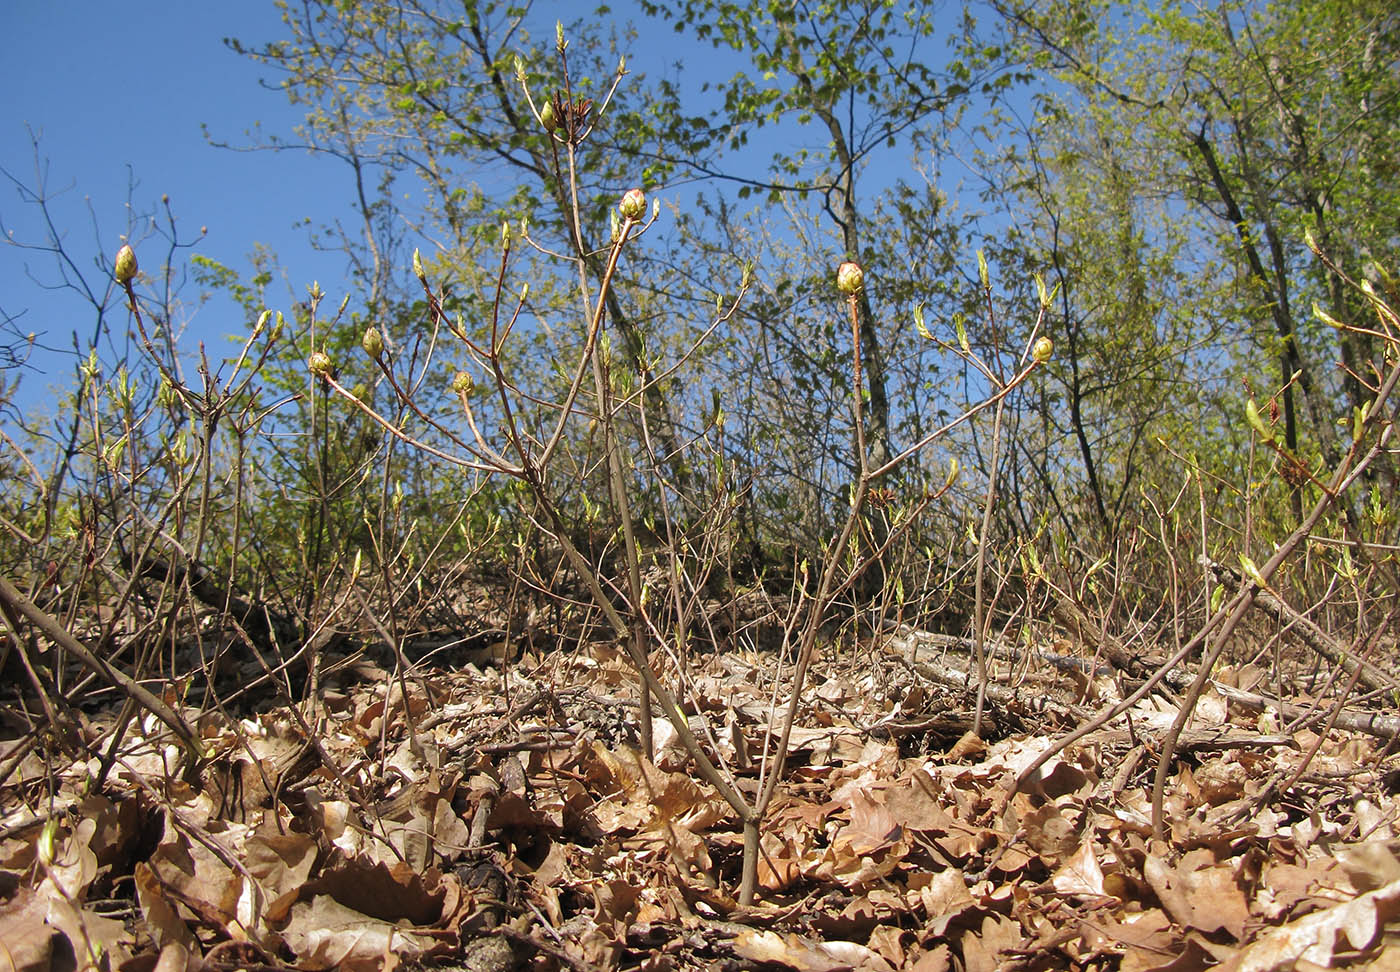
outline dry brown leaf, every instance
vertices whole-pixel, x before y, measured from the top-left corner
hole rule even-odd
[[[889,925],[880,925],[872,930],[867,941],[867,946],[876,952],[895,968],[905,966],[907,953],[902,940],[906,932],[902,929]]]
[[[79,969],[101,969],[105,964],[109,967],[120,965],[131,957],[130,945],[131,937],[123,922],[106,917],[66,901],[51,898],[47,903],[45,918],[48,925],[59,930],[68,938]]]
[[[1238,941],[1245,940],[1245,928],[1250,919],[1247,900],[1239,887],[1232,868],[1227,865],[1211,865],[1190,869],[1190,858],[1184,858],[1180,867],[1173,869],[1157,856],[1149,853],[1144,864],[1144,875],[1166,911],[1179,925],[1209,934],[1222,929],[1227,931]]]
[[[337,969],[346,972],[377,972],[385,967],[388,959],[417,960],[432,954],[445,954],[451,950],[455,937],[442,932],[410,927],[374,918],[346,907],[327,894],[318,894],[308,901],[298,901],[291,909],[289,919],[281,934],[287,946],[295,954],[298,968],[309,970]]]
[[[1340,848],[1336,855],[1345,872],[1359,891],[1369,891],[1400,880],[1400,840],[1375,840]]]
[[[45,972],[50,968],[55,930],[46,924],[47,900],[26,887],[17,887],[13,894],[0,903],[0,968],[8,972],[12,969],[16,972]]]
[[[947,945],[943,944],[938,944],[931,949],[924,951],[906,965],[907,972],[948,972],[952,967],[951,954]]]
[[[168,823],[165,838],[149,858],[148,863],[154,877],[164,889],[165,894],[193,912],[199,919],[212,928],[225,928],[237,922],[251,935],[258,916],[251,912],[252,896],[245,896],[245,880],[202,842],[192,839]],[[211,842],[229,838],[228,844],[237,844],[237,835],[246,829],[239,825],[220,825],[213,821],[208,836]]]
[[[965,969],[969,972],[996,972],[1002,965],[1001,952],[1016,949],[1021,945],[1023,938],[1020,923],[1001,915],[988,915],[983,920],[978,934],[970,933],[963,936],[961,942]]]
[[[1268,930],[1239,952],[1223,972],[1271,972],[1291,968],[1302,960],[1330,968],[1337,952],[1348,949],[1362,951],[1372,947],[1386,924],[1400,918],[1400,881],[1396,881],[1324,911],[1305,916],[1278,928]]]
[[[744,929],[734,939],[730,946],[738,955],[751,961],[777,964],[802,972],[842,972],[855,969],[868,970],[872,972],[893,972],[893,967],[876,952],[864,946],[848,942],[815,942],[794,934],[782,934],[768,930]]]
[[[249,872],[267,893],[266,920],[280,921],[304,884],[310,876],[317,857],[317,844],[309,835],[292,832],[282,834],[274,833],[253,835],[245,844],[245,865]]]
[[[133,880],[146,932],[158,947],[177,945],[192,951],[198,942],[194,934],[179,914],[175,902],[171,900],[152,867],[146,862],[139,862],[134,869]]]
[[[1096,855],[1093,844],[1086,840],[1079,848],[1051,877],[1051,883],[1057,892],[1064,895],[1101,896],[1105,895],[1104,884],[1104,874]]]

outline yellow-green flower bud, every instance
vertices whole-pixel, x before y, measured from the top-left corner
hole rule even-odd
[[[452,380],[452,390],[459,395],[470,395],[474,388],[474,381],[471,375],[464,371],[459,371],[454,376]]]
[[[540,111],[539,117],[542,125],[546,132],[552,133],[558,128],[558,117],[552,101],[546,100]]]
[[[316,351],[311,354],[308,359],[308,367],[312,374],[324,377],[328,376],[332,371],[334,366],[331,357],[323,351]]]
[[[123,244],[117,252],[115,259],[115,276],[117,283],[125,285],[135,277],[138,271],[138,263],[133,248],[128,244]]]
[[[361,343],[364,350],[371,358],[378,359],[384,350],[384,341],[379,331],[373,327],[369,327],[364,332]]]
[[[426,284],[426,274],[422,263],[419,249],[415,248],[412,259],[412,265],[415,276],[421,283]]]
[[[858,293],[863,287],[863,269],[859,264],[851,261],[845,261],[838,268],[836,280],[838,290],[845,294],[850,295]]]
[[[618,208],[623,217],[633,221],[641,219],[646,211],[646,197],[644,191],[639,188],[634,188],[627,191],[623,196],[619,204]]]
[[[1052,339],[1042,334],[1033,344],[1031,358],[1037,364],[1042,364],[1049,360],[1053,355],[1054,347]]]

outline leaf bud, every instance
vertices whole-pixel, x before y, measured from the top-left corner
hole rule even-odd
[[[426,284],[426,274],[422,263],[419,249],[416,247],[413,253],[412,263],[413,271],[416,277],[421,283]]]
[[[838,267],[836,281],[838,290],[847,295],[853,295],[861,291],[863,284],[863,269],[859,264],[851,261],[845,261]]]
[[[633,221],[641,219],[646,211],[646,197],[642,189],[634,188],[627,191],[623,196],[619,204],[618,208],[624,218]]]
[[[384,350],[384,342],[380,332],[372,326],[366,329],[362,338],[361,345],[367,355],[374,359],[378,359]]]
[[[311,354],[308,359],[308,367],[312,374],[324,377],[328,376],[333,369],[333,362],[329,355],[321,351],[316,351]]]
[[[552,133],[558,128],[558,117],[552,101],[546,100],[538,115],[542,126],[546,132]]]
[[[915,306],[913,314],[916,325],[916,329],[919,336],[926,340],[933,340],[933,336],[926,326],[923,310],[924,306],[923,301]]]
[[[460,371],[453,376],[451,388],[457,395],[468,395],[474,390],[474,380],[468,372]]]
[[[1042,335],[1033,343],[1031,359],[1037,364],[1043,364],[1053,356],[1054,347],[1052,339],[1046,335]]]
[[[58,824],[58,818],[51,816],[45,821],[36,844],[36,854],[41,864],[46,868],[52,866],[57,856],[56,851]]]
[[[1246,400],[1245,407],[1246,418],[1250,425],[1264,440],[1272,440],[1272,433],[1263,420],[1253,397]]]
[[[1312,309],[1315,316],[1324,323],[1334,328],[1344,330],[1346,329],[1346,325],[1333,317],[1325,311],[1314,301],[1312,305]]]
[[[117,252],[115,259],[114,275],[118,284],[126,285],[136,276],[138,269],[138,263],[133,248],[128,244],[123,244]]]

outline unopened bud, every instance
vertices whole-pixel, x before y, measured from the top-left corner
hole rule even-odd
[[[454,376],[452,382],[452,390],[459,395],[469,395],[474,388],[474,381],[471,375],[464,371],[459,371]]]
[[[1053,355],[1054,347],[1052,339],[1042,334],[1033,344],[1031,358],[1037,364],[1042,364],[1049,360]]]
[[[838,268],[836,281],[838,290],[847,295],[853,295],[859,292],[863,286],[863,269],[859,264],[851,261],[845,261]]]
[[[1271,431],[1264,421],[1253,398],[1246,399],[1245,408],[1246,417],[1249,424],[1263,439],[1268,440],[1272,439]]]
[[[324,377],[328,376],[333,369],[333,362],[329,355],[324,352],[318,351],[312,353],[308,359],[308,367],[312,374]]]
[[[629,190],[623,195],[618,208],[624,218],[634,221],[642,218],[646,211],[646,199],[644,191],[638,187]]]
[[[414,274],[420,282],[426,284],[426,276],[419,250],[415,248],[412,259],[412,265]]]
[[[133,248],[128,244],[123,244],[117,252],[115,259],[115,276],[117,283],[125,285],[135,277],[138,271],[138,263]]]
[[[384,341],[379,331],[373,327],[369,327],[364,332],[361,344],[367,355],[374,359],[378,359],[384,350]]]
[[[540,112],[540,121],[544,129],[548,132],[552,133],[558,128],[558,117],[552,101],[546,100]]]

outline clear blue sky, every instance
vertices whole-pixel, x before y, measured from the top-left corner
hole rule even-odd
[[[9,3],[0,48],[8,79],[6,97],[0,100],[0,169],[32,190],[37,187],[36,149],[25,126],[33,130],[52,217],[73,259],[93,287],[104,288],[107,268],[97,266],[97,255],[114,253],[127,226],[128,183],[132,208],[148,213],[166,193],[185,239],[208,227],[197,251],[242,270],[255,242],[270,246],[303,284],[317,279],[334,294],[340,262],[314,252],[296,223],[308,216],[319,225],[344,212],[345,167],[301,153],[235,152],[209,145],[200,125],[218,139],[247,144],[246,131],[260,120],[269,131],[287,134],[300,117],[282,93],[258,86],[268,71],[226,49],[221,40],[230,35],[251,42],[279,37],[281,23],[271,2],[208,3],[201,0],[144,0],[132,3],[62,0],[55,3]],[[19,404],[43,401],[50,386],[67,387],[72,375],[72,331],[90,336],[95,318],[89,304],[71,292],[53,290],[62,280],[51,255],[0,243],[0,312],[20,335],[36,332],[44,344],[70,350],[68,355],[37,352],[23,378]],[[44,243],[46,232],[39,209],[27,202],[11,178],[0,177],[0,219],[11,242]],[[198,310],[189,335],[211,341],[211,350],[225,354],[220,338],[244,328],[236,307],[217,301]],[[151,243],[142,265],[159,264],[163,249]],[[190,285],[183,296],[193,301],[197,289]]]

